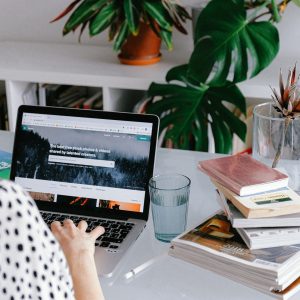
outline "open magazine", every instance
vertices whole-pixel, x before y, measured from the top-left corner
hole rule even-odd
[[[297,281],[300,275],[300,245],[286,246],[256,250],[252,250],[248,249],[236,230],[231,225],[223,213],[218,212],[193,229],[186,232],[172,240],[169,255],[179,258],[217,273],[254,288],[266,294],[275,296],[279,299],[287,299],[300,290],[300,283]],[[296,285],[291,288],[292,284]]]

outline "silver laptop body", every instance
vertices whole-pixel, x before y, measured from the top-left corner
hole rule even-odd
[[[141,115],[125,113],[46,107],[20,106],[18,113],[11,172],[11,178],[24,187],[31,195],[39,208],[44,219],[49,224],[54,220],[73,219],[75,223],[82,219],[86,219],[89,224],[103,225],[107,232],[96,243],[95,259],[99,276],[112,277],[117,265],[128,249],[142,232],[148,219],[150,201],[147,189],[147,184],[153,172],[158,128],[158,117],[151,115]]]

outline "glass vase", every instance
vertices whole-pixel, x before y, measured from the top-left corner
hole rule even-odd
[[[289,176],[289,187],[299,193],[300,191],[300,118],[291,119],[287,126],[286,124],[286,120],[280,113],[275,110],[271,103],[266,103],[255,106],[254,110],[253,131],[253,157],[272,167],[276,155],[280,154],[280,156],[276,168],[285,173]]]

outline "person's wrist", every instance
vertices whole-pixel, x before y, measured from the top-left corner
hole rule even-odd
[[[68,261],[69,261],[72,263],[74,263],[78,262],[82,260],[90,259],[94,257],[94,253],[91,252],[93,251],[86,249],[73,249],[67,253],[65,253],[65,255]]]
[[[74,271],[74,272],[78,272],[78,268],[80,270],[85,268],[85,266],[89,265],[94,262],[94,253],[92,253],[92,251],[85,249],[79,249],[81,250],[73,251],[72,252],[67,254],[66,256],[69,266],[71,273]]]

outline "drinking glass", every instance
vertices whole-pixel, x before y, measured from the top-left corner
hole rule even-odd
[[[151,178],[149,182],[149,190],[151,203],[155,237],[159,240],[165,242],[170,242],[175,237],[184,231],[186,228],[188,210],[189,194],[191,181],[187,176],[179,174],[161,174]]]

